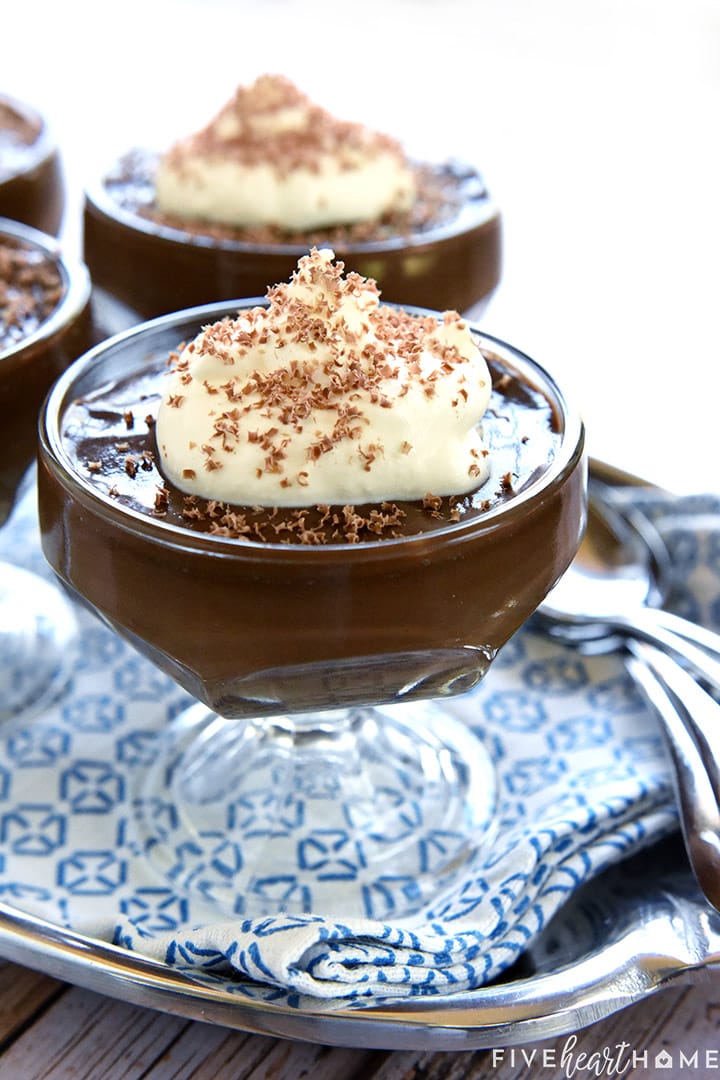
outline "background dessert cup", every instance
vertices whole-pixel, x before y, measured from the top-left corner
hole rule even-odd
[[[17,222],[0,219],[0,417],[3,433],[3,450],[0,459],[0,522],[6,521],[22,481],[36,455],[38,410],[47,391],[56,376],[91,344],[91,323],[89,311],[90,283],[85,266],[64,257],[55,239]],[[75,621],[71,606],[57,588],[10,564],[1,563],[0,574],[0,718],[6,719],[41,707],[64,684],[69,664],[68,651],[75,633]]]
[[[21,223],[0,218],[0,413],[3,425],[3,450],[0,465],[0,504],[10,504],[22,475],[35,458],[37,443],[37,415],[44,396],[55,378],[92,344],[92,321],[90,309],[90,281],[86,266],[66,256],[54,238]]]
[[[242,88],[204,130],[179,141],[163,154],[132,150],[87,186],[84,215],[84,253],[97,288],[145,318],[212,301],[264,294],[268,283],[287,280],[299,260],[313,246],[330,246],[351,269],[378,282],[386,301],[427,307],[479,312],[500,281],[501,231],[499,212],[477,169],[457,161],[430,163],[409,160],[396,140],[356,124],[336,119],[280,76],[267,75]]]
[[[358,876],[327,853],[327,843],[353,829],[362,889],[383,888],[415,859],[403,910],[413,910],[463,865],[494,830],[494,779],[483,742],[432,700],[464,692],[483,677],[497,652],[543,598],[573,558],[584,523],[583,433],[550,376],[513,348],[478,333],[496,385],[496,407],[508,380],[542,399],[553,430],[552,450],[517,490],[459,521],[432,522],[428,531],[386,539],[319,545],[271,543],[209,535],[128,505],[79,456],[73,403],[89,399],[88,413],[101,426],[108,420],[103,388],[135,383],[148,415],[156,405],[158,375],[171,351],[209,322],[236,312],[237,304],[212,305],[151,321],[96,347],[60,378],[48,400],[41,424],[40,508],[44,552],[55,572],[109,623],[191,692],[201,703],[176,723],[153,768],[143,773],[136,803],[140,841],[160,872],[216,901],[227,913],[308,909],[297,860],[317,858],[321,833],[335,905],[338,883],[348,881],[348,912],[358,902]],[[183,823],[185,843],[171,850],[157,813],[158,799]],[[443,837],[444,857],[427,861],[430,837]],[[507,415],[489,441],[506,439]],[[315,834],[298,846],[296,828],[307,830]],[[118,440],[133,433],[120,422]],[[145,430],[135,408],[132,426]]]
[[[239,296],[263,296],[268,281],[286,280],[310,243],[254,243],[228,237],[219,238],[155,221],[119,205],[104,178],[87,187],[84,214],[84,255],[97,288],[145,319],[186,307]],[[501,271],[501,217],[480,176],[468,167],[463,185],[468,197],[455,219],[414,234],[352,243],[332,242],[337,256],[365,276],[376,278],[386,301],[464,311],[471,307],[478,316],[499,283]]]
[[[57,235],[61,224],[65,203],[65,182],[58,148],[44,118],[30,105],[4,94],[0,93],[0,216],[22,222],[49,234]]]

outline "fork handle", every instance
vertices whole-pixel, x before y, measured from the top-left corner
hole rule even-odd
[[[633,613],[632,617],[618,616],[612,620],[614,627],[624,633],[626,637],[637,638],[658,646],[662,650],[669,652],[689,667],[693,674],[713,690],[720,694],[720,652],[710,653],[701,644],[699,636],[692,641],[674,629],[677,621],[664,618],[670,614],[653,608],[645,608]],[[715,648],[717,649],[717,635],[712,635],[716,640]],[[687,620],[679,620],[685,625]]]
[[[659,626],[695,644],[720,659],[720,634],[670,611],[663,609],[654,609],[655,613],[654,618]]]
[[[695,876],[706,898],[720,911],[720,705],[696,683],[692,676],[670,656],[654,646],[638,640],[628,639],[627,668],[648,701],[662,720],[666,743],[673,765],[673,779],[685,847]]]

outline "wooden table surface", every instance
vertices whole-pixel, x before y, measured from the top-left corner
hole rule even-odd
[[[64,243],[79,247],[78,214],[82,181],[92,163],[169,129],[175,135],[205,123],[234,87],[264,70],[283,71],[330,107],[336,94],[338,115],[359,117],[395,133],[410,133],[476,161],[486,172],[504,212],[506,243],[504,281],[484,321],[487,328],[545,362],[582,404],[594,453],[676,490],[716,483],[720,217],[717,118],[720,113],[720,14],[716,0],[545,0],[368,0],[350,27],[345,4],[284,0],[126,0],[121,10],[78,0],[40,0],[3,12],[2,89],[33,102],[49,115],[64,151],[71,203]],[[556,1077],[574,1075],[674,1076],[684,1054],[683,1076],[709,1076],[720,1067],[720,974],[692,987],[665,991],[579,1033],[577,1046],[562,1037],[511,1049],[453,1054],[332,1049],[243,1034],[125,1004],[5,962],[0,968],[0,1080],[205,1077],[220,1078],[430,1080],[463,1077]],[[656,1054],[672,1054],[675,1069],[656,1069]],[[687,402],[692,401],[692,439],[683,435]],[[623,1043],[628,1049],[612,1074],[612,1058]],[[210,23],[222,32],[203,39],[200,31]]]

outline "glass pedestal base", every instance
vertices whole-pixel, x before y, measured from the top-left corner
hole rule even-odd
[[[0,722],[4,723],[16,719],[26,720],[50,706],[67,684],[72,668],[77,632],[77,623],[71,604],[59,588],[33,573],[8,563],[0,562]]]
[[[423,702],[249,721],[220,719],[198,704],[177,720],[162,740],[155,764],[139,775],[134,801],[137,838],[142,852],[162,878],[216,906],[223,915],[256,917],[285,911],[382,919],[412,914],[453,882],[471,857],[491,841],[496,801],[495,773],[482,741],[437,703]]]

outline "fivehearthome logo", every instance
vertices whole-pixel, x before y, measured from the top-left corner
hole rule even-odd
[[[578,1050],[578,1036],[570,1035],[562,1047],[528,1048],[495,1048],[491,1051],[493,1068],[505,1063],[514,1068],[521,1066],[533,1070],[533,1076],[541,1076],[543,1069],[552,1070],[570,1080],[587,1077],[620,1077],[631,1071],[637,1072],[644,1070],[652,1075],[663,1070],[671,1076],[698,1074],[703,1077],[715,1071],[720,1075],[720,1049],[706,1049],[689,1052],[678,1050],[671,1053],[666,1048],[654,1053],[647,1050],[636,1048],[625,1041],[593,1051]]]

